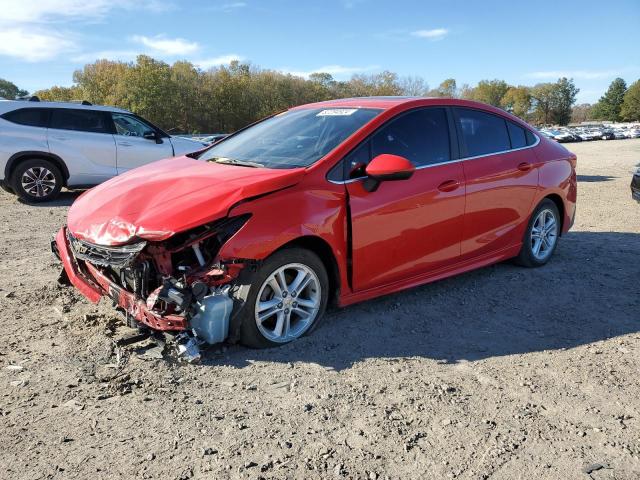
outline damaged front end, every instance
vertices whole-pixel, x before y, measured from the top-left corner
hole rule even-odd
[[[66,226],[61,229],[52,243],[52,249],[64,265],[64,278],[95,304],[103,297],[109,297],[117,307],[123,310],[131,324],[139,326],[144,325],[158,331],[192,331],[199,339],[210,344],[222,342],[227,338],[233,302],[229,295],[230,286],[249,262],[236,260],[221,262],[217,256],[220,249],[249,219],[249,214],[222,219],[173,236],[161,242],[152,242],[139,239],[125,245],[115,246],[96,245],[76,237]]]

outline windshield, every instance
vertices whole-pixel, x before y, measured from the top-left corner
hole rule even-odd
[[[229,163],[250,166],[282,169],[308,166],[319,160],[379,113],[379,109],[349,108],[319,108],[287,111],[263,121],[219,143],[200,155],[199,159],[224,163]]]

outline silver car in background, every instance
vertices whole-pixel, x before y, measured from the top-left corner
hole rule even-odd
[[[34,98],[30,101],[18,101],[0,100],[0,187],[28,202],[40,202],[56,198],[62,187],[75,188],[87,188],[101,183],[128,170],[160,159],[182,155],[202,149],[206,144],[202,142],[171,136],[144,119],[128,111],[114,107],[96,106],[87,102],[77,103],[42,102]]]

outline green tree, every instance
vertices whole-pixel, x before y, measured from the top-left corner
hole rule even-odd
[[[621,116],[624,121],[640,121],[640,80],[638,80],[630,85],[625,94],[622,106],[621,107]]]
[[[593,112],[594,117],[598,119],[607,120],[616,122],[621,120],[621,109],[627,88],[626,82],[621,78],[616,78],[610,85],[608,89],[595,106]]]
[[[572,79],[568,79],[563,76],[555,85],[555,100],[553,110],[552,110],[554,122],[559,125],[567,125],[571,119],[572,108],[575,103],[577,94],[579,90],[575,85]]]
[[[519,117],[525,119],[530,110],[532,103],[530,88],[525,86],[519,86],[517,87],[510,87],[502,98],[501,105],[507,111]]]
[[[82,95],[82,94],[78,86],[66,87],[54,86],[48,89],[36,91],[34,94],[44,101],[55,101],[68,102],[74,100],[80,100]]]
[[[571,122],[578,123],[588,121],[594,118],[592,113],[594,106],[585,102],[584,104],[575,105],[572,109]]]
[[[19,88],[13,83],[7,80],[0,78],[0,97],[6,99],[11,100],[28,95],[27,91]]]
[[[502,100],[509,88],[509,86],[505,81],[496,79],[494,80],[481,80],[476,87],[471,90],[470,97],[473,100],[499,107],[502,105]]]

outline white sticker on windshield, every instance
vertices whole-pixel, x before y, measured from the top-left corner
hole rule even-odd
[[[348,116],[352,114],[358,110],[356,109],[326,109],[328,110],[323,110],[316,115],[317,116]]]

